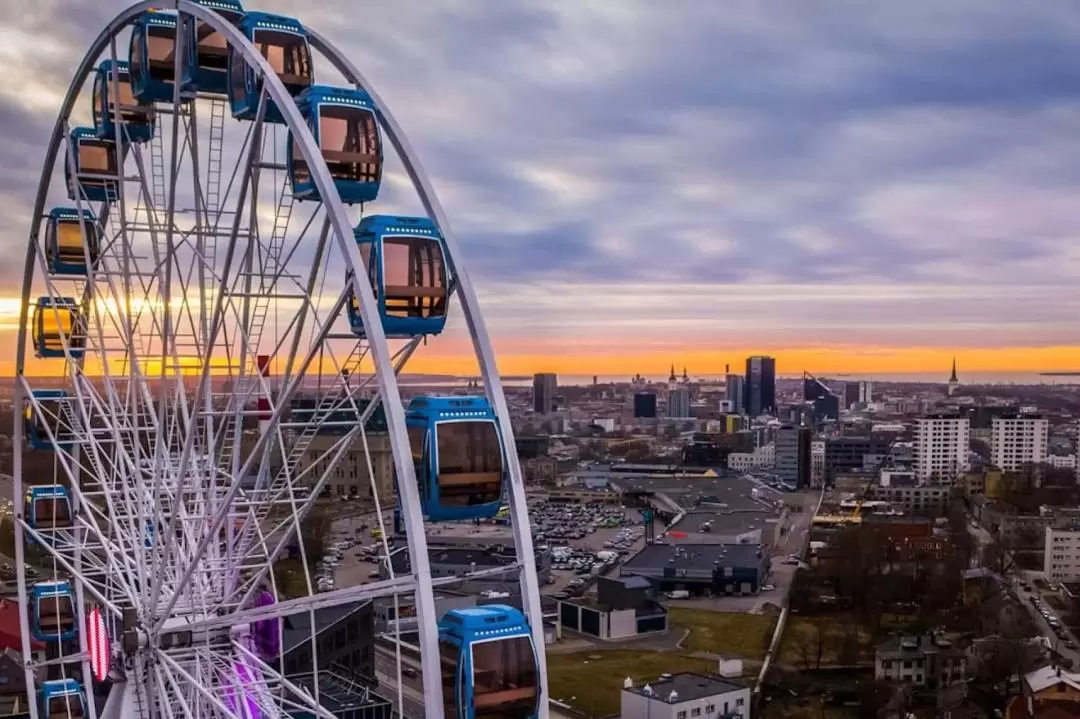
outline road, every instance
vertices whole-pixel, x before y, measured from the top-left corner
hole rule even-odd
[[[396,657],[394,651],[380,644],[376,644],[375,665],[376,676],[380,685],[379,694],[397,706],[398,702]],[[419,676],[413,678],[402,675],[402,714],[410,719],[422,719],[424,715],[424,707],[422,681]],[[412,660],[408,657],[402,656],[402,667],[412,667],[419,673],[421,662]]]
[[[1030,597],[1040,595],[1037,589],[1026,593],[1020,585],[1024,583],[1034,587],[1034,580],[1042,577],[1042,573],[1037,571],[1022,571],[1019,576],[1010,577],[1009,581],[1010,585],[1009,590],[1018,602],[1031,617],[1034,625],[1042,636],[1046,637],[1052,647],[1062,656],[1072,661],[1074,668],[1080,667],[1080,650],[1064,647],[1064,641],[1060,640],[1045,616],[1030,602]],[[971,566],[979,566],[981,552],[993,541],[990,533],[982,527],[968,522],[968,531],[980,551],[973,554]],[[1080,645],[1076,636],[1062,623],[1066,639]],[[1050,614],[1060,622],[1061,618],[1055,610],[1044,602],[1044,606]]]

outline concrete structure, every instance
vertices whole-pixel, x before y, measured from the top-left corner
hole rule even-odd
[[[1077,469],[1077,457],[1075,454],[1063,455],[1052,454],[1047,456],[1046,460],[1049,465],[1057,469]]]
[[[539,414],[549,414],[553,412],[555,408],[555,397],[558,387],[557,375],[550,373],[538,373],[534,375],[533,390],[533,407],[535,412]]]
[[[945,480],[952,480],[968,469],[968,462],[970,435],[970,423],[968,418],[949,415],[933,415],[917,419],[916,428],[915,455],[915,471],[919,482],[927,482],[934,478]]]
[[[740,415],[745,409],[745,381],[743,376],[735,374],[727,374],[725,382],[726,388],[726,398],[730,405],[730,411]]]
[[[646,545],[639,553],[627,559],[620,569],[620,576],[639,576],[648,578],[659,591],[686,590],[695,595],[744,595],[757,594],[766,582],[770,565],[769,553],[761,545],[743,544],[696,544],[685,543],[676,545],[660,544]]]
[[[367,433],[367,453],[361,438],[355,439],[337,463],[324,486],[325,493],[333,496],[372,500],[373,483],[380,499],[384,503],[394,496],[393,465],[389,435],[385,433]],[[308,471],[308,483],[314,484],[327,473],[327,468],[334,455],[330,450],[343,438],[339,436],[319,434],[313,437],[298,465],[297,473]],[[368,457],[370,457],[374,480],[368,471]]]
[[[621,719],[750,719],[750,689],[740,684],[716,676],[688,673],[666,675],[654,681],[638,685],[627,679],[621,694]]]
[[[793,488],[802,489],[810,486],[811,466],[811,428],[786,425],[777,429],[775,435],[775,456],[774,471],[778,478],[786,485]]]
[[[888,455],[890,447],[890,440],[881,437],[865,436],[844,436],[840,437],[830,437],[824,440],[824,452],[825,474],[827,481],[833,482],[837,475],[848,471],[866,468],[868,457],[878,458],[883,455]]]
[[[667,610],[654,600],[655,592],[650,581],[642,577],[631,576],[618,578],[602,577],[598,578],[597,599],[581,598],[559,601],[558,620],[562,629],[588,635],[603,640],[624,640],[646,635],[666,632],[668,628]]]
[[[870,494],[873,500],[884,501],[905,512],[926,515],[940,516],[947,506],[950,489],[947,485],[933,485],[872,487]]]
[[[991,440],[991,463],[1002,470],[1015,471],[1027,464],[1039,464],[1047,461],[1049,436],[1049,420],[1037,415],[1010,415],[993,418]]]
[[[690,403],[690,397],[689,390],[685,387],[675,386],[668,390],[666,414],[668,418],[680,419],[691,418]]]
[[[1044,566],[1043,570],[1046,577],[1056,582],[1073,582],[1080,581],[1080,524],[1073,524],[1047,527],[1045,531],[1044,556]]]

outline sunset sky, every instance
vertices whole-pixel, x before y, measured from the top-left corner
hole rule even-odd
[[[1080,370],[1080,57],[1080,9],[1057,0],[999,3],[973,0],[878,2],[781,0],[367,0],[259,1],[259,9],[298,14],[348,53],[388,101],[434,179],[478,288],[503,373],[661,374],[671,362],[711,375],[753,351],[777,355],[782,373],[946,371],[954,354],[969,371]],[[63,93],[91,36],[126,3],[113,0],[38,0],[6,14],[0,36],[5,81],[0,84],[0,209],[0,372],[9,371],[26,234],[45,143]],[[423,371],[470,372],[462,334],[453,332],[435,342],[413,367]]]

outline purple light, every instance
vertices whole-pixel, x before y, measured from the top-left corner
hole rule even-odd
[[[240,716],[244,719],[264,719],[264,715],[254,698],[254,692],[250,690],[257,680],[255,670],[248,666],[243,659],[238,659],[234,665],[236,679],[235,683],[227,683],[224,693],[225,701],[231,712]],[[243,697],[241,706],[238,697]],[[239,689],[234,687],[239,684]]]
[[[255,621],[251,625],[251,639],[253,652],[261,659],[269,663],[279,657],[281,649],[281,621],[278,617]],[[254,598],[254,607],[265,607],[276,603],[276,599],[269,590],[261,590]]]

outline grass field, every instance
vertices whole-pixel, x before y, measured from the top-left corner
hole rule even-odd
[[[698,609],[673,607],[668,609],[672,631],[690,630],[689,634],[683,643],[683,649],[693,652],[707,652],[722,655],[732,655],[752,659],[764,658],[776,621],[776,617]]]
[[[637,650],[614,650],[610,651],[590,651],[571,654],[547,654],[547,663],[550,696],[562,701],[591,716],[603,716],[620,712],[620,694],[625,678],[629,676],[637,683],[657,679],[661,674],[691,671],[713,673],[718,669],[715,662],[670,652],[652,652]]]

